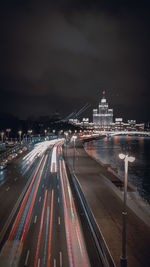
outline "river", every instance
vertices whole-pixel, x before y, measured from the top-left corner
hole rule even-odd
[[[144,200],[150,204],[150,137],[142,137],[120,136],[116,136],[109,138],[106,137],[98,140],[91,141],[85,144],[85,147],[88,153],[105,164],[110,164],[114,166],[118,169],[118,173],[124,177],[124,164],[123,160],[120,160],[118,156],[121,152],[135,157],[135,161],[132,163],[129,162],[128,180],[135,186],[139,194]]]

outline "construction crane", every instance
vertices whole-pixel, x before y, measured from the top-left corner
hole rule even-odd
[[[76,119],[87,109],[91,106],[91,105],[87,103],[76,113],[74,118],[76,118]]]
[[[86,110],[92,105],[88,103],[86,103],[80,110],[76,112],[76,111],[71,112],[67,117],[59,121],[56,122],[66,122],[70,120],[71,119],[76,119]]]

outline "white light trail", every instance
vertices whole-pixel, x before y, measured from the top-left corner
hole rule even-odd
[[[36,158],[39,157],[41,157],[48,148],[55,145],[62,145],[64,143],[65,139],[63,137],[62,139],[58,139],[47,141],[45,141],[38,143],[35,145],[33,150],[26,155],[23,159],[23,165],[25,165],[25,169],[26,168],[28,169]]]

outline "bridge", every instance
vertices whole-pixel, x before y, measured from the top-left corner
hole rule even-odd
[[[150,137],[150,132],[142,131],[103,131],[103,134],[107,136],[108,137],[121,135],[132,136],[146,136]]]
[[[133,136],[146,137],[150,137],[150,132],[142,131],[108,131],[104,130],[106,131],[96,131],[93,133],[88,133],[87,135],[87,133],[80,135],[80,138],[78,139],[85,141],[89,141],[99,139],[101,137],[105,137],[122,136]]]

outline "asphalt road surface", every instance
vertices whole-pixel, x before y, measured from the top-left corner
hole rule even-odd
[[[52,266],[57,267],[78,266],[91,266],[87,251],[82,229],[76,206],[72,194],[66,171],[65,163],[62,157],[62,142],[61,140],[52,145],[48,145],[45,150],[38,154],[31,153],[27,153],[26,157],[20,156],[20,158],[11,163],[6,172],[4,181],[1,185],[0,190],[0,201],[1,205],[0,212],[0,227],[1,231],[0,236],[1,242],[0,267],[17,266],[39,266]]]

